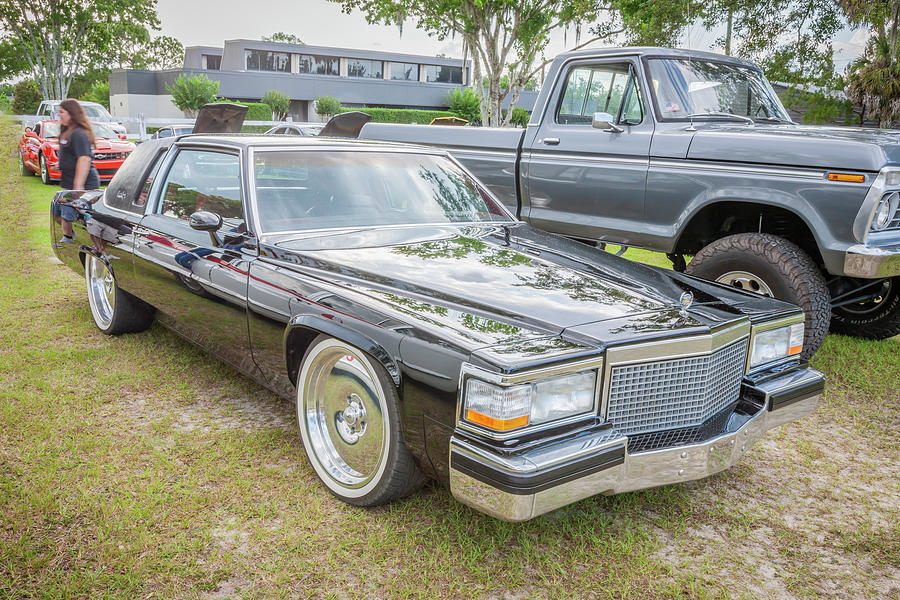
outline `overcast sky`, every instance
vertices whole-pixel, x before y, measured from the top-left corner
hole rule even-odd
[[[348,15],[341,12],[340,5],[326,0],[268,0],[260,3],[244,0],[158,0],[158,10],[163,34],[178,38],[185,46],[198,45],[221,46],[225,39],[257,39],[278,31],[295,34],[308,44],[378,50],[427,55],[444,54],[451,57],[462,58],[462,48],[459,38],[440,41],[416,30],[412,22],[405,23],[402,35],[397,27],[369,25],[358,11]],[[842,71],[848,62],[860,54],[865,42],[865,32],[841,31],[835,42],[837,68]],[[695,25],[683,37],[679,46],[705,50],[722,51],[713,46],[718,33],[704,31],[701,25]],[[574,30],[565,39],[561,32],[553,36],[546,54],[549,58],[574,46]]]

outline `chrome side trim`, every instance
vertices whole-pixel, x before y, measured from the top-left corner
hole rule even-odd
[[[623,164],[643,166],[647,166],[651,161],[647,158],[633,158],[621,156],[608,156],[593,154],[588,155],[584,154],[561,152],[557,153],[541,152],[531,151],[528,156],[530,160],[538,159],[571,162],[614,164]]]
[[[819,170],[774,168],[762,166],[746,166],[727,163],[717,163],[686,159],[682,160],[666,160],[650,159],[650,167],[723,172],[750,175],[760,175],[825,180],[826,171]]]

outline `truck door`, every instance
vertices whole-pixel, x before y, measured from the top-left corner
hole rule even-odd
[[[526,140],[521,169],[524,200],[522,217],[540,228],[574,237],[592,240],[635,242],[634,236],[620,232],[641,232],[649,151],[655,126],[640,83],[638,61],[627,56],[613,59],[576,61],[562,67],[536,133]],[[591,125],[596,112],[608,113],[613,117],[615,128],[596,128]]]

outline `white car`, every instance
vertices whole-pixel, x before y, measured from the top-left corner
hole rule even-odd
[[[121,139],[126,139],[127,132],[125,126],[117,121],[108,111],[104,106],[99,103],[79,100],[78,102],[83,108],[89,121],[106,122]],[[43,100],[39,106],[37,113],[39,117],[51,118],[54,119],[58,118],[58,109],[61,101],[57,100]]]

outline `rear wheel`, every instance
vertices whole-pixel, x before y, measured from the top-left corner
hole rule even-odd
[[[837,307],[833,309],[831,328],[834,332],[852,336],[878,340],[890,338],[900,334],[900,277],[886,279],[875,285],[874,296],[862,302]]]
[[[358,506],[373,506],[390,502],[410,494],[421,486],[424,479],[403,440],[399,420],[398,397],[395,385],[383,367],[366,353],[339,340],[320,335],[312,342],[303,359],[297,381],[297,402],[298,418],[305,450],[318,476],[331,492],[345,502]]]
[[[806,253],[793,243],[783,238],[769,234],[757,233],[748,233],[729,236],[718,240],[703,248],[687,266],[686,273],[715,281],[740,289],[790,302],[803,308],[806,316],[803,358],[810,358],[821,345],[828,331],[831,319],[830,296],[824,277],[818,267]]]
[[[152,309],[140,300],[123,291],[117,286],[113,272],[106,261],[88,253],[85,262],[85,274],[87,293],[93,320],[100,331],[109,335],[141,331],[149,327],[153,319]]]

